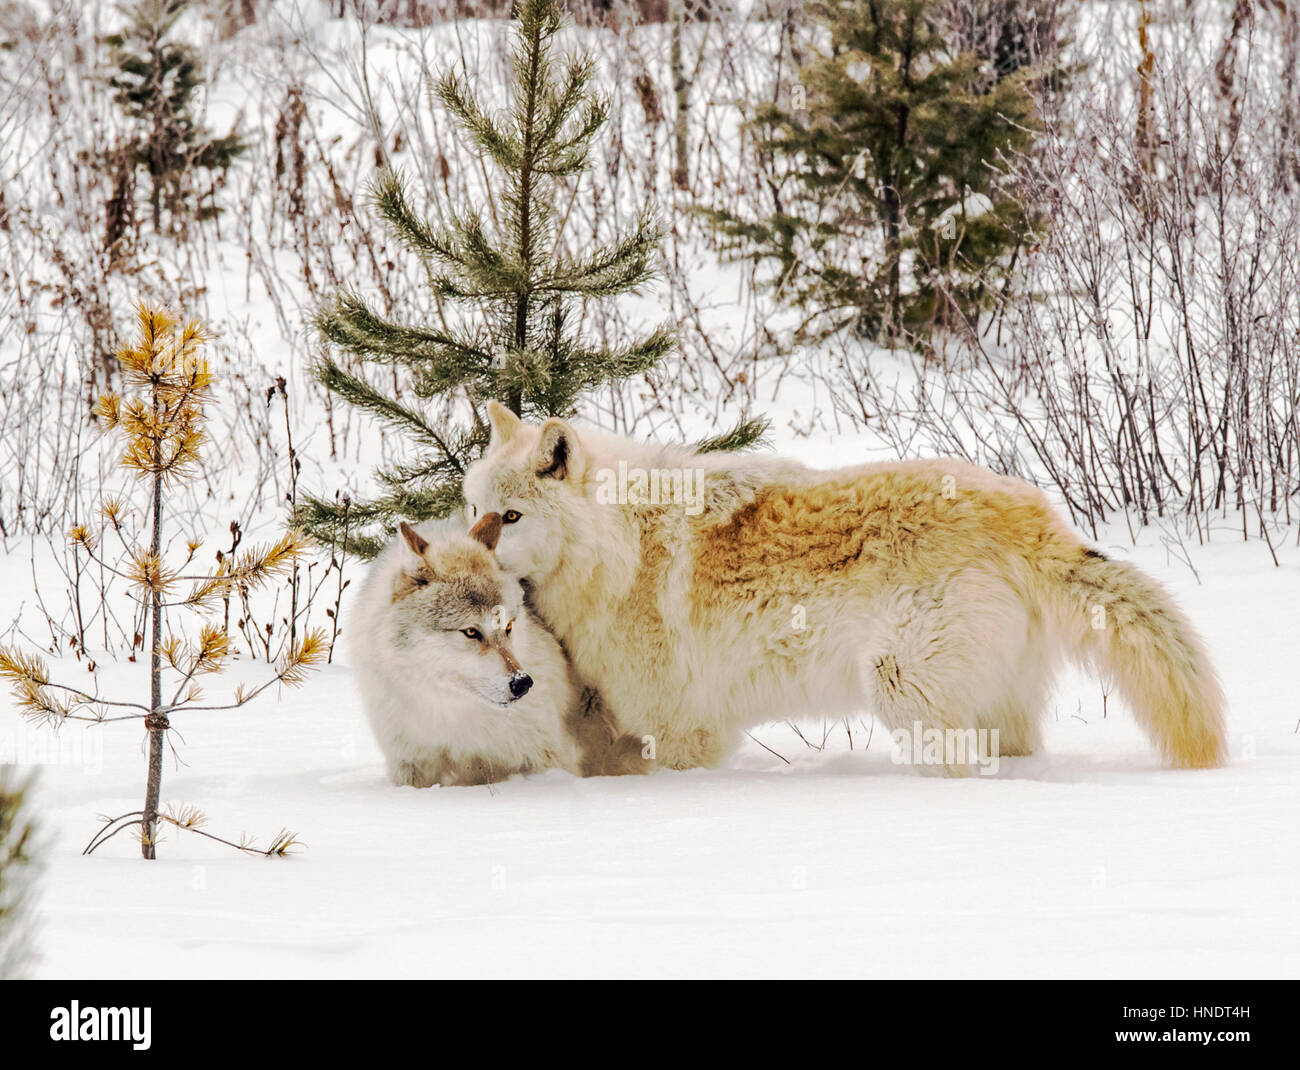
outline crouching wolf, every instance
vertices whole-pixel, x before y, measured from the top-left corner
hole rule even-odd
[[[525,609],[519,583],[503,573],[492,554],[501,524],[493,518],[477,524],[467,537],[461,520],[423,525],[418,531],[403,522],[400,537],[374,562],[351,615],[349,650],[374,734],[386,758],[389,775],[395,784],[413,786],[485,784],[510,776],[557,766],[578,775],[640,771],[639,741],[620,740],[595,693],[580,686],[554,636]]]
[[[532,426],[492,403],[490,449],[467,473],[465,492],[472,518],[496,512],[505,523],[496,553],[503,566],[529,583],[531,603],[560,638],[579,673],[599,689],[625,732],[653,737],[659,763],[675,768],[717,764],[749,725],[812,713],[836,716],[870,706],[889,729],[997,730],[1001,756],[1034,752],[1050,684],[1063,655],[1108,674],[1153,742],[1175,766],[1206,768],[1226,760],[1221,690],[1202,642],[1169,595],[1137,569],[1087,548],[1034,487],[960,462],[943,460],[871,464],[825,472],[778,460],[650,445],[573,427],[557,418]]]

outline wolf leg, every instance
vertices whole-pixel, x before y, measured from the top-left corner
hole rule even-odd
[[[565,731],[577,748],[576,770],[582,777],[648,774],[654,770],[656,763],[645,756],[646,749],[641,738],[621,730],[612,712],[594,688],[583,688],[565,715]]]
[[[410,761],[397,761],[390,764],[390,778],[393,784],[397,786],[424,788],[432,786],[435,781],[419,763]]]
[[[1017,746],[1034,745],[1030,720],[1013,714],[1023,706],[1007,701],[1019,692],[1014,683],[1029,636],[1029,617],[1018,597],[995,573],[970,568],[923,589],[901,592],[877,617],[876,638],[860,660],[859,676],[876,713],[891,731],[902,731],[926,744],[912,759],[925,767],[940,764],[950,776],[968,776],[976,770],[976,730],[981,727],[1005,727]]]
[[[657,732],[643,737],[643,753],[652,754],[654,763],[661,767],[673,769],[714,768],[722,764],[731,749],[727,742],[718,731],[710,727],[698,725],[687,725]]]
[[[1002,757],[1021,757],[1033,755],[1041,745],[1041,732],[1040,711],[1036,709],[1031,710],[1019,702],[1015,696],[1007,696],[988,713],[981,714],[977,720],[977,727],[997,733],[995,753]]]
[[[863,675],[868,680],[867,691],[874,712],[891,732],[901,732],[925,745],[912,755],[912,762],[925,770],[940,766],[949,776],[967,776],[974,771],[969,762],[949,762],[943,750],[952,733],[974,730],[977,726],[967,696],[961,693],[959,663],[938,663],[932,658],[912,659],[896,648],[875,653],[869,659]],[[940,733],[935,738],[927,734],[936,730]]]
[[[1010,674],[1005,692],[989,709],[977,716],[978,727],[997,732],[997,753],[1004,757],[1030,756],[1041,746],[1043,713],[1056,659],[1041,631],[1041,622],[1031,621],[1031,633],[1015,668]]]
[[[417,755],[409,758],[389,757],[388,768],[390,779],[395,786],[406,786],[420,788],[427,788],[442,782],[447,765],[446,753]]]

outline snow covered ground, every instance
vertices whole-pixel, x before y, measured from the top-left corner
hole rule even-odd
[[[1226,977],[1300,974],[1300,706],[1294,697],[1300,552],[1293,544],[1274,569],[1262,545],[1218,532],[1213,546],[1188,548],[1201,583],[1150,534],[1134,552],[1124,532],[1100,544],[1116,554],[1129,554],[1175,591],[1210,640],[1230,698],[1233,763],[1222,771],[1179,772],[1163,769],[1128,716],[1113,699],[1103,717],[1101,687],[1084,677],[1067,675],[1053,701],[1046,747],[1041,756],[1003,760],[996,776],[952,781],[891,763],[889,741],[865,715],[850,727],[832,726],[821,751],[800,740],[788,726],[768,726],[719,770],[582,780],[555,771],[493,787],[417,790],[387,784],[345,663],[322,670],[302,689],[227,714],[195,714],[179,725],[181,767],[168,759],[164,799],[200,806],[213,832],[259,838],[285,827],[299,833],[306,848],[289,860],[259,860],[173,829],[160,847],[160,861],[138,859],[138,848],[125,834],[83,858],[79,852],[105,815],[137,809],[145,760],[136,726],[65,727],[60,736],[23,725],[0,699],[0,746],[26,764],[41,764],[37,810],[49,840],[40,907],[39,976],[112,977],[613,976],[963,976]],[[32,580],[24,553],[17,547],[3,561],[5,618],[15,610]],[[103,689],[145,686],[143,665],[100,667]],[[800,730],[815,745],[827,734],[820,724],[802,724]]]
[[[1237,518],[1225,517],[1209,544],[1167,548],[1158,529],[1141,531],[1136,549],[1121,522],[1097,541],[1112,556],[1130,557],[1176,593],[1209,641],[1229,696],[1232,765],[1217,771],[1165,770],[1124,710],[1091,679],[1067,673],[1053,698],[1043,754],[1003,761],[996,775],[954,782],[891,763],[889,741],[865,713],[849,725],[774,725],[755,732],[724,769],[581,781],[557,772],[482,788],[407,790],[388,785],[345,662],[235,712],[180,718],[164,776],[163,800],[202,808],[215,834],[264,840],[287,827],[305,844],[292,859],[262,860],[172,829],[149,864],[126,834],[82,857],[101,815],[133,811],[142,803],[145,757],[138,725],[66,726],[59,735],[24,723],[0,691],[0,759],[40,770],[35,806],[47,848],[39,905],[40,977],[629,976],[1220,977],[1300,975],[1300,703],[1294,698],[1300,637],[1300,550],[1292,528],[1274,566],[1262,541],[1241,542]],[[267,270],[288,297],[287,313],[250,282],[244,246],[226,237],[204,277],[212,318],[227,332],[216,458],[184,519],[222,530],[237,515],[253,539],[267,536],[284,496],[280,410],[263,409],[260,395],[278,373],[289,379],[304,488],[360,487],[383,449],[364,427],[330,460],[320,399],[306,386],[304,312],[313,305],[290,258]],[[835,412],[824,382],[790,378],[752,392],[773,420],[777,448],[823,466],[884,456],[880,442],[830,436]],[[718,269],[712,249],[684,269],[722,352],[740,352],[748,293],[736,269]],[[14,535],[0,549],[0,636],[22,609],[26,633],[40,639],[28,541]],[[716,398],[685,394],[682,435],[689,438],[738,415]],[[144,665],[101,662],[97,674],[104,694],[147,691]],[[209,98],[215,116],[248,97],[237,65]],[[56,614],[61,579],[38,540],[36,575]],[[85,663],[52,660],[57,679],[86,679]],[[661,316],[662,290],[643,299],[648,318]],[[317,102],[324,137],[341,119]],[[674,433],[662,411],[645,422]],[[893,374],[873,355],[871,365],[887,383]]]

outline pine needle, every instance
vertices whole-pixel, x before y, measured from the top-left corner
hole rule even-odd
[[[324,629],[313,629],[305,635],[296,647],[287,654],[280,664],[277,674],[281,682],[289,686],[299,686],[305,681],[307,669],[324,662],[329,652],[329,646]]]
[[[29,684],[39,687],[49,683],[48,669],[40,657],[5,647],[0,647],[0,676],[8,679],[15,684]]]

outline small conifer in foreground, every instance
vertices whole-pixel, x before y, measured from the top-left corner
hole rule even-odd
[[[66,722],[141,722],[147,737],[147,773],[143,809],[110,819],[90,843],[87,852],[125,828],[139,828],[143,858],[154,859],[159,821],[198,832],[203,816],[192,807],[160,809],[163,759],[173,721],[179,714],[226,710],[242,706],[275,684],[298,685],[308,668],[324,660],[328,652],[323,630],[310,631],[288,647],[265,682],[251,689],[238,686],[230,699],[207,705],[198,680],[221,672],[230,654],[230,636],[220,624],[207,620],[192,637],[168,628],[169,612],[214,610],[232,590],[249,591],[288,571],[307,545],[296,531],[287,532],[269,546],[222,559],[214,572],[190,571],[201,543],[188,541],[183,562],[169,561],[164,538],[167,493],[195,473],[205,439],[205,406],[211,402],[212,372],[202,350],[208,338],[197,321],[182,324],[161,309],[138,308],[138,340],[117,352],[125,384],[137,392],[130,396],[108,395],[99,400],[95,415],[125,440],[122,464],[149,488],[148,522],[138,542],[130,526],[131,508],[120,499],[108,498],[100,505],[105,529],[97,535],[84,525],[74,528],[69,537],[102,568],[126,581],[147,613],[149,699],[111,699],[53,680],[42,657],[0,646],[0,675],[8,679],[23,713],[58,730]],[[295,843],[292,835],[282,832],[264,849],[242,841],[232,845],[262,854],[283,854]],[[106,535],[126,546],[124,556],[112,559],[101,550]]]

